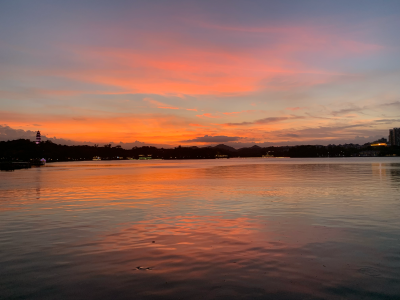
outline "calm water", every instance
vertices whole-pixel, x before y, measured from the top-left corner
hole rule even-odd
[[[0,299],[400,299],[400,158],[344,158],[340,159],[240,159],[196,161],[142,161],[53,163],[44,167],[0,173]]]

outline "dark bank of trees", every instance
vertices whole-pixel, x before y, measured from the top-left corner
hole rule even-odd
[[[222,156],[229,156],[230,152],[228,150],[209,147],[202,148],[194,147],[177,147],[173,149],[161,149],[149,146],[137,147],[130,149],[124,149],[118,145],[112,148],[111,144],[101,146],[90,146],[86,145],[76,146],[69,146],[56,144],[49,141],[42,142],[38,144],[29,140],[20,139],[6,142],[0,142],[0,161],[27,161],[45,158],[48,162],[57,161],[91,160],[95,157],[99,157],[103,160],[128,159],[150,158],[155,159],[215,159],[217,155]]]
[[[130,149],[123,149],[119,145],[114,147],[110,144],[102,146],[89,146],[85,145],[77,146],[69,146],[56,144],[50,141],[43,142],[37,145],[29,140],[19,139],[21,140],[5,141],[0,142],[0,161],[27,161],[45,158],[48,162],[55,161],[91,160],[95,157],[99,157],[103,160],[126,159],[135,159],[151,157],[153,159],[210,159],[230,157],[260,157],[264,155],[272,157],[339,157],[362,156],[400,156],[400,147],[396,146],[386,147],[372,147],[368,145],[361,146],[357,145],[340,145],[318,146],[314,145],[275,147],[263,147],[255,146],[246,148],[236,149],[225,145],[221,145],[210,147],[178,147],[171,149],[158,148],[149,146],[137,147]]]

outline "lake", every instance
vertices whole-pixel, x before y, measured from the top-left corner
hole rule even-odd
[[[104,161],[51,163],[43,167],[0,173],[0,299],[400,299],[400,158],[385,158],[275,159],[271,158],[163,161]]]

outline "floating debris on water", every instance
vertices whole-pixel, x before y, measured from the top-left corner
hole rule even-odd
[[[146,267],[148,268],[139,266],[135,268],[138,270],[145,271],[149,270],[153,270],[155,268],[153,267]]]

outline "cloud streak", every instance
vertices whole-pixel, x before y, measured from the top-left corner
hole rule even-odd
[[[284,116],[282,117],[269,117],[261,119],[256,120],[251,122],[229,123],[222,124],[222,125],[227,126],[238,126],[257,125],[262,125],[276,123],[288,120],[305,119],[305,117],[303,116]]]
[[[219,136],[214,136],[204,135],[206,136],[199,137],[193,138],[195,139],[185,140],[184,140],[180,142],[189,143],[223,143],[235,141],[238,141],[242,139],[241,137]]]

